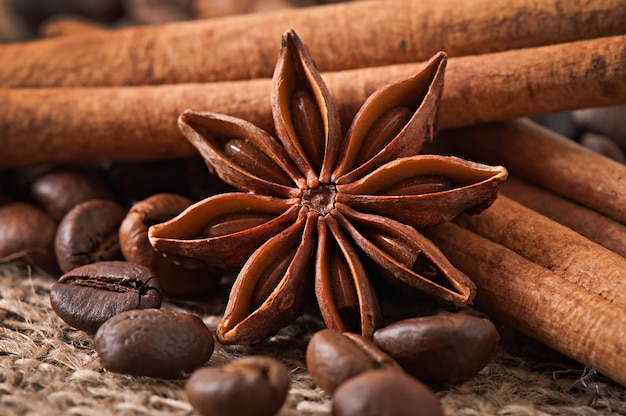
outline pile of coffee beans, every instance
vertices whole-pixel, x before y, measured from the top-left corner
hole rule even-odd
[[[391,415],[432,416],[443,415],[443,411],[436,395],[424,382],[434,385],[449,385],[463,381],[474,376],[492,360],[499,343],[499,335],[495,327],[489,320],[462,313],[453,313],[405,319],[375,331],[372,341],[354,333],[340,333],[329,329],[319,331],[313,335],[307,347],[306,358],[307,367],[314,381],[332,397],[332,415]]]

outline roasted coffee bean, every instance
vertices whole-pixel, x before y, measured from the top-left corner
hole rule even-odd
[[[163,256],[153,248],[148,239],[148,228],[152,225],[166,221],[176,216],[193,202],[187,198],[173,194],[164,193],[154,195],[133,205],[122,222],[119,231],[119,238],[122,254],[127,261],[138,263],[150,268],[158,277],[165,293],[179,295],[190,295],[205,292],[216,284],[218,272],[202,262],[189,259],[183,263],[170,257]]]
[[[19,202],[13,202],[0,206],[0,262],[22,259],[50,273],[59,273],[54,252],[54,242],[57,226],[47,213],[31,204]]]
[[[491,321],[467,314],[457,313],[411,318],[396,322],[376,331],[373,336],[373,342],[397,361],[406,372],[425,382],[434,383],[456,383],[473,377],[492,360],[499,343],[499,334]]]
[[[439,399],[429,388],[409,375],[384,369],[366,371],[350,379],[337,388],[332,397],[332,416],[443,416],[443,411]]]
[[[282,363],[274,358],[261,356],[249,356],[237,359],[220,367],[212,368],[207,367],[196,370],[186,384],[186,392],[188,401],[199,414],[205,416],[213,415],[228,416],[270,416],[276,414],[284,403],[289,389],[290,382],[288,368]]]
[[[114,261],[94,263],[77,268],[65,274],[52,286],[50,296],[51,306],[55,311],[65,322],[74,327],[94,334],[103,322],[124,311],[136,309],[159,308],[162,300],[161,288],[158,280],[149,268],[128,262]]]
[[[113,200],[112,193],[102,179],[93,171],[74,169],[63,169],[59,168],[45,173],[36,179],[31,185],[31,194],[34,200],[44,208],[55,221],[61,221],[65,214],[75,206],[83,202],[93,199],[102,199]]]
[[[398,372],[403,372],[400,366],[388,355],[377,347],[368,339],[360,335],[349,333],[343,334],[331,329],[325,329],[315,333],[309,342],[306,353],[306,361],[308,370],[316,384],[330,394],[342,383],[360,373],[374,369],[384,368]]]
[[[214,345],[213,335],[200,318],[192,314],[160,309],[142,309],[122,312],[105,322],[95,334],[94,345],[103,367],[111,372],[141,376],[168,378],[176,378],[187,372],[194,371],[208,361],[213,353]]]
[[[122,260],[122,254],[120,248],[118,234],[119,227],[126,214],[126,210],[113,201],[96,199],[82,203],[71,209],[59,224],[55,239],[55,248],[56,256],[59,266],[64,273],[81,266],[95,262],[104,261]]]

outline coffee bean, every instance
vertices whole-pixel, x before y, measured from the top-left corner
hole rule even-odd
[[[350,378],[363,372],[374,369],[386,368],[400,372],[404,371],[392,358],[377,347],[368,339],[360,335],[349,333],[342,334],[334,330],[325,329],[315,333],[309,342],[306,353],[306,361],[309,372],[317,385],[330,394],[341,384]]]
[[[57,227],[56,223],[51,219],[49,215],[34,205],[20,202],[13,202],[0,206],[0,262],[16,260],[24,260],[52,274],[58,273],[54,249],[54,240]]]
[[[274,358],[261,356],[249,356],[237,359],[220,367],[212,368],[207,367],[197,370],[188,381],[186,387],[187,398],[192,407],[201,415],[237,416],[241,415],[254,416],[270,416],[276,414],[284,403],[290,384],[288,368],[282,363]]]
[[[112,193],[102,179],[94,171],[67,168],[65,169],[59,168],[45,173],[33,181],[31,185],[31,193],[34,200],[46,210],[55,221],[61,221],[65,214],[75,206],[83,202],[93,199],[102,199],[113,200]]]
[[[206,363],[211,357],[214,346],[213,335],[200,318],[192,314],[160,309],[142,309],[122,312],[105,322],[95,334],[94,344],[102,365],[106,369],[113,372],[138,376],[145,376],[167,378],[177,378],[185,372],[191,372]]]
[[[136,309],[159,308],[162,300],[161,290],[159,281],[148,268],[132,263],[115,261],[94,263],[79,267],[63,275],[51,288],[50,299],[51,305],[59,317],[71,326],[94,334],[103,322],[124,311]]]
[[[148,239],[148,228],[152,225],[166,221],[176,216],[192,203],[190,199],[174,194],[163,193],[155,195],[137,203],[132,207],[120,225],[119,238],[122,254],[127,261],[138,263],[150,268],[158,277],[165,293],[179,295],[191,295],[205,292],[216,284],[218,273],[206,264],[194,259],[189,259],[183,262],[178,259],[164,256],[153,248]]]
[[[126,214],[126,210],[113,201],[95,199],[82,203],[71,209],[59,224],[55,240],[55,251],[59,266],[64,273],[87,264],[102,261],[122,260],[122,256],[119,243],[118,233],[119,227]]]
[[[358,375],[339,386],[332,397],[332,416],[443,416],[443,411],[439,399],[429,388],[417,380],[406,374],[388,370],[383,369],[368,371]]]
[[[431,383],[454,383],[468,379],[474,376],[492,360],[499,343],[499,335],[492,321],[466,314],[456,313],[412,318],[396,322],[376,331],[373,336],[373,343],[390,355],[410,374],[423,381]]]

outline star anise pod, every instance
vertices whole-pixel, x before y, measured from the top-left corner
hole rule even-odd
[[[371,336],[380,321],[378,301],[368,274],[372,274],[371,264],[398,285],[419,290],[452,307],[462,307],[472,302],[476,285],[452,265],[431,241],[422,236],[417,229],[443,223],[463,212],[478,212],[491,204],[507,174],[505,169],[438,155],[415,155],[434,136],[447,56],[442,51],[430,59],[419,73],[405,80],[389,85],[368,97],[342,141],[339,114],[305,47],[292,30],[284,33],[280,56],[273,78],[272,109],[277,139],[249,122],[221,114],[188,110],[178,118],[181,132],[202,154],[210,170],[242,192],[216,195],[193,205],[173,220],[150,228],[150,241],[156,249],[171,256],[199,258],[227,269],[242,267],[232,287],[226,310],[216,332],[221,344],[254,344],[267,338],[300,315],[312,285],[327,327]]]

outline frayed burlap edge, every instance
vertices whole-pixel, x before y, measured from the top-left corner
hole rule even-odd
[[[186,401],[184,391],[185,378],[173,381],[115,374],[102,370],[89,335],[67,326],[50,308],[49,291],[54,279],[20,264],[0,265],[0,415],[194,415],[193,410]],[[501,330],[502,341],[496,358],[474,378],[460,385],[448,388],[434,388],[443,404],[446,415],[472,416],[477,415],[602,415],[626,413],[626,389],[589,369],[503,326]],[[304,357],[306,344],[312,332],[320,327],[319,319],[303,317],[267,342],[255,347],[224,347],[218,344],[208,366],[216,366],[242,355],[263,354],[279,358],[291,368],[292,386],[280,415],[330,415],[330,397],[316,387],[307,372]],[[212,331],[216,327],[223,304],[224,295],[200,301],[166,301],[163,308],[183,310],[199,315]]]

